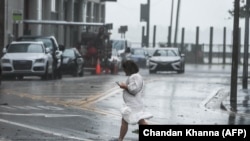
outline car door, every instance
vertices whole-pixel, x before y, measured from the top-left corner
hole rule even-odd
[[[45,55],[47,59],[48,63],[49,71],[49,73],[52,73],[53,69],[53,58],[51,52],[50,54],[50,49],[48,48],[43,47],[45,48]]]
[[[80,53],[77,49],[74,49],[75,54],[76,58],[77,61],[76,61],[78,65],[79,68],[82,68],[83,66],[84,61],[83,58]]]

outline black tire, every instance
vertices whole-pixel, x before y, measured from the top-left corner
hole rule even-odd
[[[108,68],[110,69],[110,73],[113,74],[115,73],[114,70],[115,65],[113,64]]]
[[[46,66],[46,70],[44,74],[44,75],[41,76],[41,79],[44,80],[48,80],[49,76],[48,69],[48,63]]]
[[[80,77],[84,76],[84,67],[82,67],[81,72],[79,74]]]
[[[185,65],[183,65],[181,69],[182,70],[177,71],[177,73],[180,73],[178,74],[183,73],[185,72]]]
[[[54,76],[58,79],[62,79],[62,72],[61,67],[59,67],[56,72],[56,76]]]
[[[150,75],[151,74],[155,74],[156,72],[156,70],[149,70]]]
[[[49,79],[53,80],[55,77],[54,71],[52,71],[51,74],[48,74],[48,79]]]
[[[79,68],[77,64],[74,69],[72,74],[74,77],[78,77],[79,75],[78,71],[79,73]]]

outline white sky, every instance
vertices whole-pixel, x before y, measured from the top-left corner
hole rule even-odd
[[[181,0],[180,12],[179,19],[179,26],[178,39],[181,34],[181,28],[184,27],[185,29],[185,38],[186,42],[195,41],[195,31],[197,26],[201,27],[200,28],[200,35],[204,37],[200,37],[201,42],[209,42],[209,29],[212,25],[214,28],[214,37],[215,39],[217,34],[217,30],[219,35],[222,38],[223,33],[222,32],[224,25],[228,30],[228,34],[231,33],[233,26],[233,18],[229,19],[230,15],[229,16],[228,10],[233,8],[233,4],[234,0]],[[128,31],[125,37],[133,39],[140,42],[141,38],[141,27],[146,24],[140,21],[140,4],[147,3],[147,0],[117,0],[117,2],[106,2],[106,23],[113,23],[114,30],[112,32],[112,36],[115,37],[119,36],[117,27],[118,28],[123,25],[128,25]],[[153,26],[156,25],[157,27],[157,36],[156,34],[157,41],[166,41],[167,39],[168,26],[170,25],[171,7],[172,0],[150,0],[151,5],[150,14],[150,38],[152,38]],[[174,6],[173,25],[175,29],[175,21],[177,4],[177,0],[174,0],[175,4]],[[191,33],[194,37],[189,37]],[[174,28],[172,32],[174,34]],[[172,35],[173,40],[174,35]],[[218,42],[223,42],[219,40]]]

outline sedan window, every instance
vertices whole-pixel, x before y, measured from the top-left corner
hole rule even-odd
[[[156,50],[153,56],[177,56],[177,53],[173,50]]]
[[[138,55],[145,55],[145,53],[143,49],[133,49],[131,52],[131,54]]]
[[[74,51],[69,49],[67,49],[63,52],[63,56],[68,57],[74,57],[75,55]]]
[[[53,50],[53,44],[51,40],[49,39],[35,39],[38,41],[42,41],[44,43],[45,47],[50,49]]]
[[[168,56],[177,56],[177,54],[174,50],[171,50],[167,51]]]

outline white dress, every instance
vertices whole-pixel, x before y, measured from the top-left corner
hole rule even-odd
[[[124,120],[131,124],[137,124],[140,119],[148,119],[153,117],[150,113],[146,112],[145,111],[143,99],[144,93],[144,84],[142,76],[138,73],[134,74],[131,74],[133,75],[129,76],[126,82],[126,83],[128,87],[128,91],[126,90],[123,91],[123,99],[125,103],[124,107],[121,109],[121,113]]]

